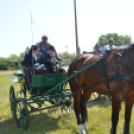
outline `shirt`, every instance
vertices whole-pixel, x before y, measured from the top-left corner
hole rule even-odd
[[[48,51],[48,50],[51,45],[48,43],[46,43],[45,47],[42,41],[36,44],[40,50],[44,51]]]
[[[34,58],[36,62],[37,60],[37,55],[36,55],[32,53],[32,54]]]
[[[52,58],[50,59],[54,59],[54,63],[56,66],[56,55],[54,54],[49,56]]]
[[[115,45],[109,46],[111,45],[107,45],[104,47],[104,51],[108,50],[112,50],[116,48],[116,46]]]
[[[102,54],[103,52],[103,50],[101,48],[99,51],[95,50],[94,53],[95,54]]]

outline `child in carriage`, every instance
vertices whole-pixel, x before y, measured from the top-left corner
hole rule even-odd
[[[46,67],[50,69],[49,70],[52,72],[50,73],[62,72],[60,73],[65,72],[65,70],[61,68],[60,69],[57,65],[61,60],[62,59],[58,57],[56,52],[56,48],[55,50],[54,46],[50,46],[48,50],[48,53],[44,56],[45,62]]]

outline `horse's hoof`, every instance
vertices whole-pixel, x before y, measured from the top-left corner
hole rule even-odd
[[[83,131],[80,132],[80,134],[86,134],[86,132],[83,128]]]
[[[112,128],[111,127],[110,134],[116,134],[116,131]]]
[[[126,131],[124,131],[124,134],[130,134],[130,132]]]
[[[86,134],[86,131],[84,130],[82,125],[78,125],[79,131],[80,129],[80,134]]]
[[[111,127],[110,134],[113,134],[113,129]]]
[[[88,131],[87,120],[83,125],[83,128],[87,133]]]

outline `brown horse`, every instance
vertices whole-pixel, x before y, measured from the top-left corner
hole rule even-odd
[[[130,82],[123,80],[116,79],[116,80],[109,81],[108,84],[110,91],[112,99],[112,123],[111,134],[116,134],[116,129],[119,117],[119,113],[121,105],[122,100],[126,100],[125,121],[124,130],[124,134],[130,134],[129,129],[129,125],[131,116],[131,112],[134,101],[134,82]],[[117,49],[116,52],[111,52],[106,62],[106,77],[112,76],[115,75],[119,62],[121,55],[122,55],[122,59],[120,63],[119,68],[118,74],[126,76],[134,76],[134,70],[133,66],[134,60],[134,44],[131,44],[133,45],[129,45],[127,48],[126,47],[123,56],[121,53],[116,53],[122,51],[125,49]],[[100,83],[89,90],[85,90],[81,93],[74,95],[74,108],[77,120],[78,127],[80,131],[80,134],[85,134],[87,130],[88,132],[87,121],[87,111],[86,104],[90,97],[92,92],[97,92],[104,95],[108,95],[107,89],[105,83]],[[69,82],[72,93],[73,93],[97,82],[102,80],[102,77],[99,69],[99,65],[97,64],[92,67],[84,71],[71,79],[70,80]],[[100,57],[96,55],[92,54],[82,54],[77,57],[74,60],[70,65],[69,68],[68,73],[69,77],[74,71],[78,71],[93,63],[99,59],[100,59]]]

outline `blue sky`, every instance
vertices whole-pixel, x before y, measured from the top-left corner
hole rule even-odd
[[[58,52],[66,51],[65,46],[68,46],[68,52],[75,52],[75,36],[74,21],[74,17],[73,0],[6,0],[4,1],[0,0],[0,46],[1,50],[0,53],[0,57],[7,57],[11,55],[11,54],[15,54],[19,55],[21,52],[25,51],[26,46],[31,46],[32,42],[31,33],[30,11],[32,11],[34,24],[35,24],[38,30],[33,26],[34,44],[40,41],[42,35],[44,34],[48,35],[49,43],[55,46]],[[133,6],[134,4],[134,0],[76,0],[77,4],[78,29],[79,45],[82,51],[91,51],[93,47],[98,40],[98,37],[102,34],[113,33],[115,32],[122,35],[130,35],[134,42],[134,10]]]

